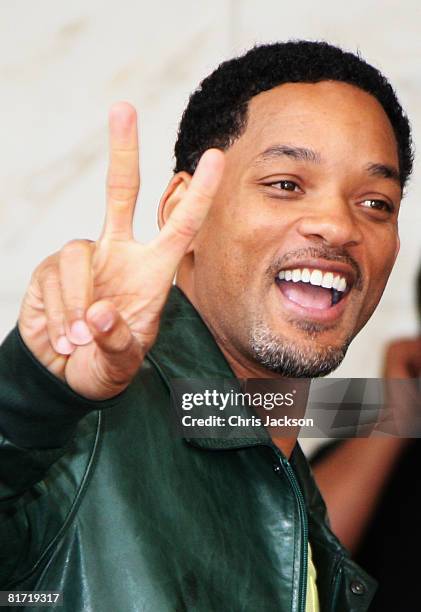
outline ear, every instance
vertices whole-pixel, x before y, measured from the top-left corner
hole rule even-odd
[[[192,178],[192,176],[185,171],[181,171],[174,175],[171,179],[161,198],[158,209],[158,224],[160,229],[162,229],[173,210],[184,196]]]

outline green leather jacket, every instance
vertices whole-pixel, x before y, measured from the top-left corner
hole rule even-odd
[[[92,402],[78,396],[39,364],[25,346],[16,328],[9,334],[0,351],[1,507],[0,548],[1,590],[59,590],[63,592],[62,612],[226,612],[304,612],[308,537],[312,545],[322,612],[367,611],[376,583],[352,561],[326,524],[326,510],[301,450],[297,444],[289,463],[271,441],[188,440],[175,436],[169,421],[171,378],[229,378],[234,376],[204,323],[179,289],[173,288],[163,316],[159,337],[132,384],[118,397],[105,402]]]

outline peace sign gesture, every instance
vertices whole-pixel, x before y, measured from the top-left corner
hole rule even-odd
[[[95,242],[84,240],[72,240],[59,251],[46,259],[36,268],[22,303],[18,324],[20,332],[27,346],[41,363],[78,393],[90,399],[103,400],[120,393],[130,382],[157,336],[160,316],[178,266],[206,216],[222,176],[224,157],[221,151],[211,148],[203,154],[188,188],[157,237],[147,245],[140,244],[133,238],[133,218],[139,187],[139,159],[136,111],[128,103],[118,103],[110,110],[110,157],[107,184],[107,203],[105,221],[101,237]]]

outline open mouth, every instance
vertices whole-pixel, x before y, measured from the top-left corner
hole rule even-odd
[[[324,310],[329,309],[338,304],[350,290],[350,283],[345,276],[340,273],[333,271],[323,271],[319,269],[311,269],[306,267],[304,268],[284,269],[279,272],[276,279],[278,285],[283,295],[292,302],[303,308],[309,309]]]

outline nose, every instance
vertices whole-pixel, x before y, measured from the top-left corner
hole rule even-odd
[[[349,247],[358,245],[363,239],[362,233],[356,218],[353,214],[349,204],[345,199],[338,197],[332,197],[328,198],[324,198],[322,202],[315,202],[311,210],[300,219],[298,225],[298,231],[303,236],[319,242],[323,242],[326,246],[337,247]]]

